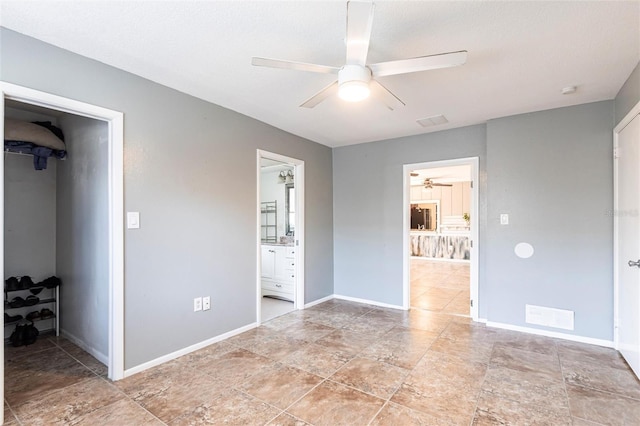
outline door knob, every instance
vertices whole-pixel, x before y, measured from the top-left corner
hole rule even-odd
[[[635,266],[640,268],[640,260],[636,261],[635,262],[630,260],[629,262],[628,260],[628,265],[629,267],[633,267]]]

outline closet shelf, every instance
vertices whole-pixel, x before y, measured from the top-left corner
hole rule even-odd
[[[3,323],[5,327],[10,326],[12,326],[24,321],[35,322],[51,320],[56,318],[56,314],[53,315],[46,318],[35,318],[31,320],[23,318],[13,321]]]
[[[40,305],[45,304],[57,302],[55,298],[49,298],[47,299],[43,299],[41,300],[37,303],[33,305],[24,305],[20,307],[11,307],[8,302],[5,301],[4,307],[5,311],[9,309],[18,309],[31,308],[31,307]]]

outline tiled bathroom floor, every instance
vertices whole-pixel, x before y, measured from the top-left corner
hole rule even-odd
[[[295,311],[268,322],[257,328],[115,383],[104,378],[105,369],[62,339],[44,339],[27,354],[7,350],[5,416],[7,424],[192,425],[200,424],[223,425],[519,425],[640,425],[640,384],[615,350],[485,327],[463,317],[415,309],[405,312],[338,300],[332,300],[303,311]]]
[[[411,285],[410,301],[411,307],[457,315],[470,315],[470,263],[438,261],[412,258],[410,271]]]

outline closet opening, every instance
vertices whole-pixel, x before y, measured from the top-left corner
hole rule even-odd
[[[107,376],[115,381],[123,377],[122,258],[122,114],[2,82],[2,102],[3,120],[1,128],[5,145],[0,172],[2,179],[2,235],[3,247],[2,268],[4,279],[4,344],[2,370],[4,399],[10,407],[43,397],[48,393],[94,376]],[[54,147],[46,145],[51,135],[63,145]]]

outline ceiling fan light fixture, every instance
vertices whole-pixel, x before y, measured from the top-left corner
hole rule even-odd
[[[358,102],[363,100],[369,97],[370,93],[370,89],[368,83],[360,81],[350,81],[344,83],[339,86],[338,94],[340,98],[346,101],[351,102]]]
[[[338,90],[338,96],[342,99],[349,102],[359,102],[369,97],[370,93],[369,81],[371,80],[371,71],[366,67],[358,65],[346,65],[338,72],[338,81],[339,85]]]

